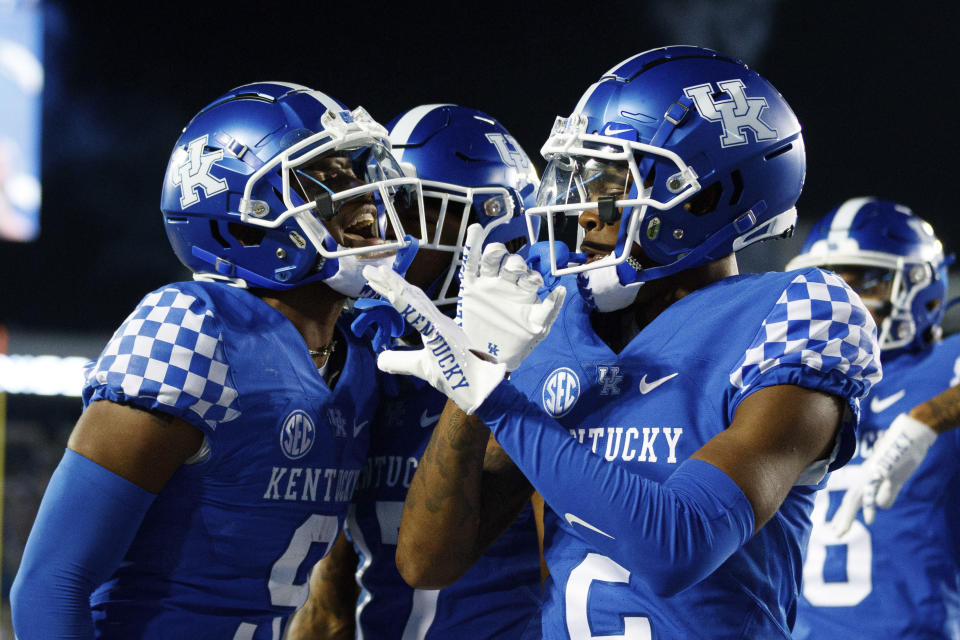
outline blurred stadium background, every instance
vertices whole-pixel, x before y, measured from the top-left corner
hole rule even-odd
[[[960,248],[960,224],[954,217],[950,175],[958,136],[956,54],[948,20],[934,11],[893,2],[781,2],[777,0],[622,0],[539,3],[450,2],[442,4],[277,2],[246,10],[246,3],[206,2],[137,3],[0,0],[0,448],[2,591],[0,637],[11,637],[7,597],[39,500],[80,410],[81,371],[144,293],[164,283],[189,277],[168,247],[158,209],[161,180],[173,142],[190,117],[208,101],[233,86],[256,80],[286,80],[318,88],[353,106],[362,105],[383,122],[415,104],[449,101],[484,110],[502,120],[542,169],[538,151],[557,113],[567,115],[583,90],[613,64],[639,51],[667,44],[698,44],[741,57],[773,82],[792,105],[804,127],[808,154],[808,180],[799,204],[801,226],[795,238],[751,247],[741,262],[743,271],[780,269],[794,253],[811,222],[848,196],[875,195],[904,202],[932,223],[949,251]],[[960,330],[960,309],[947,315],[947,332]],[[960,293],[960,278],[954,278],[953,295]]]

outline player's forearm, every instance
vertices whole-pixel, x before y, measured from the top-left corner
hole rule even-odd
[[[342,531],[328,555],[315,565],[310,578],[310,593],[306,603],[293,616],[287,628],[284,640],[351,640],[355,634],[355,615],[359,589],[354,577],[358,562],[358,556]]]
[[[10,597],[14,630],[22,640],[57,638],[94,638],[94,632],[89,600],[91,592],[109,577],[121,561],[155,496],[75,452],[68,450],[51,478],[29,537]]]
[[[484,455],[489,433],[485,428],[470,421],[452,402],[448,402],[419,463],[405,501],[396,554],[397,566],[402,576],[412,587],[426,589],[441,588],[450,584],[462,575],[475,562],[481,511],[481,489]]]
[[[924,423],[939,434],[960,425],[960,384],[946,390],[929,400],[913,408],[909,413],[911,417]]]
[[[294,614],[283,640],[352,640],[355,636],[354,609],[347,613],[343,611],[335,611],[318,602],[309,602]]]
[[[291,621],[287,632],[284,636],[284,640],[352,640],[355,636],[355,625],[352,611],[350,616],[336,615],[316,603],[308,603],[296,612]]]
[[[397,564],[402,576],[413,587],[426,589],[447,587],[468,571],[494,540],[509,527],[530,497],[533,489],[503,450],[490,436],[489,431],[478,418],[464,414],[453,402],[448,402],[415,474],[405,502],[397,553]]]
[[[669,596],[705,578],[751,537],[754,523],[752,506],[735,482],[715,466],[699,460],[685,461],[663,485],[629,472],[622,466],[610,463],[579,444],[568,432],[507,383],[501,384],[477,410],[499,442],[551,508],[575,527],[578,534],[599,552],[614,560],[645,581],[658,595]]]

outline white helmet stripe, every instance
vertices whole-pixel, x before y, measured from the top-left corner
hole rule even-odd
[[[406,145],[412,132],[423,118],[432,111],[438,108],[446,106],[453,106],[449,103],[443,103],[441,104],[435,104],[421,105],[412,109],[402,116],[390,132],[389,137],[392,145],[394,146],[393,151],[394,156],[397,161],[401,161],[404,149],[397,146]]]
[[[268,84],[270,84],[287,87],[294,90],[310,90],[310,88],[300,84],[280,81],[269,81]]]
[[[619,63],[613,67],[608,70],[602,77],[606,76],[617,75],[615,72],[619,69],[625,66],[630,63],[635,59],[641,56],[646,55],[650,51],[644,51],[633,56]]]
[[[840,243],[849,237],[849,231],[856,215],[865,204],[874,200],[876,198],[868,197],[862,197],[848,200],[839,207],[833,219],[827,239],[829,243]]]
[[[341,111],[345,108],[333,98],[322,92],[313,90],[309,92],[309,95],[314,98],[319,102],[324,105],[325,108],[336,113]]]

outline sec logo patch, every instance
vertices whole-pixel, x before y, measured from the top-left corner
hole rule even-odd
[[[547,413],[555,417],[561,417],[570,411],[576,403],[580,395],[581,387],[578,376],[572,369],[564,367],[552,372],[545,381],[542,392],[542,405]]]
[[[316,431],[313,421],[304,410],[294,410],[285,420],[282,426],[280,438],[281,447],[285,456],[292,460],[300,459],[309,452],[315,442]]]

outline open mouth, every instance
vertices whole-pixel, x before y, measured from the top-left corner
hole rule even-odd
[[[383,244],[384,240],[379,237],[377,226],[377,208],[371,204],[364,204],[357,207],[348,214],[348,218],[342,227],[343,245],[350,248]]]
[[[587,257],[587,264],[589,264],[603,259],[613,255],[615,247],[606,246],[585,241],[581,243],[581,250]]]

